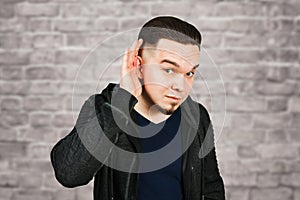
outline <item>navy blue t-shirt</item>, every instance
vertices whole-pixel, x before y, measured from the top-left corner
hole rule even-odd
[[[181,156],[170,164],[162,168],[155,170],[155,171],[139,173],[138,177],[138,181],[137,200],[182,200],[181,171]],[[168,119],[164,121],[157,124],[154,123],[145,118],[137,112],[133,111],[136,116],[137,122],[140,127],[140,132],[141,138],[139,138],[141,143],[142,153],[152,152],[163,148],[167,145],[172,141],[171,151],[157,155],[157,162],[160,162],[168,156],[168,153],[181,155],[181,134],[182,133],[178,132],[181,118],[180,111],[180,106]],[[156,166],[154,161],[150,161],[146,159],[141,155],[139,164],[140,166],[151,165]],[[176,134],[180,134],[179,135],[175,137]]]

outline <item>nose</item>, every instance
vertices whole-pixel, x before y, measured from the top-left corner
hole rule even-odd
[[[172,87],[171,87],[172,89],[177,91],[179,92],[184,91],[185,85],[185,79],[184,75],[179,74],[176,76],[177,77],[173,79]]]

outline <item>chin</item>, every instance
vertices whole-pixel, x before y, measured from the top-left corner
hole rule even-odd
[[[170,115],[174,113],[174,111],[179,107],[176,105],[170,105],[172,106],[169,105],[167,106],[162,107],[164,106],[158,106],[159,110],[166,115]]]

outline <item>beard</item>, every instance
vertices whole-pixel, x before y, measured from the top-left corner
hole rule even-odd
[[[172,108],[170,109],[166,109],[161,106],[157,104],[154,106],[161,112],[166,115],[170,115],[173,114],[176,109],[175,110],[176,104],[172,104]]]

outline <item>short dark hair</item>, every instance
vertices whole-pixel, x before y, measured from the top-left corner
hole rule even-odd
[[[178,18],[171,16],[159,16],[150,20],[144,24],[139,33],[138,38],[142,38],[144,42],[141,47],[141,50],[145,44],[149,44],[155,47],[160,39],[167,39],[178,42],[184,44],[190,44],[197,45],[200,50],[200,48],[202,38],[199,31],[196,27],[189,23]]]

